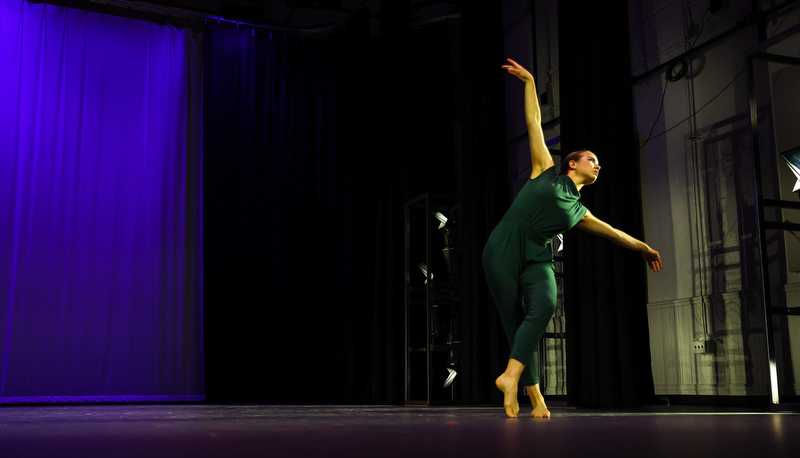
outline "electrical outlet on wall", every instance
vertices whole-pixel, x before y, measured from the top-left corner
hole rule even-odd
[[[712,354],[716,353],[717,349],[717,338],[710,334],[705,334],[694,339],[692,343],[692,349],[694,353],[699,354]]]

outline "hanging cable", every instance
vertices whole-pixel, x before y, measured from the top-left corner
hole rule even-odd
[[[719,97],[723,93],[745,72],[746,68],[740,71],[733,79],[730,83],[729,83],[716,95],[710,100],[693,112],[693,113],[677,123],[673,126],[658,134],[648,138],[645,142],[644,142],[639,146],[641,147],[645,146],[648,141],[661,136],[680,126],[680,125],[696,116],[699,112]]]
[[[645,146],[653,137],[653,131],[663,111],[665,96],[669,83],[673,83],[678,81],[686,75],[688,67],[687,62],[683,59],[679,59],[674,61],[673,61],[665,74],[665,78],[666,82],[662,94],[658,113],[652,125],[646,140],[640,144],[640,148]],[[677,64],[680,64],[680,68],[676,70]],[[657,137],[664,134],[655,135]]]
[[[661,115],[663,108],[663,104],[668,84],[665,86],[657,116],[654,122],[647,139],[638,145],[640,148],[644,147],[651,139],[659,137],[680,126],[680,125],[696,116],[699,112],[715,100],[721,95],[747,70],[745,66],[733,79],[733,80],[724,87],[711,99],[696,110],[690,115],[664,131],[656,135],[651,135],[654,128]],[[673,73],[676,62],[672,62],[667,70],[665,77],[669,83],[670,74],[677,77],[677,73]],[[784,15],[783,19],[770,36],[770,38],[774,36],[783,23],[794,8],[790,8]],[[692,46],[698,41],[696,39]],[[793,4],[791,6],[795,7],[797,5]],[[702,34],[702,25],[700,32]],[[685,75],[685,73],[681,77]]]

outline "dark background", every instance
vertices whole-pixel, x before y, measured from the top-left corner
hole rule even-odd
[[[486,20],[486,10],[465,8],[459,21],[448,21],[412,32],[409,15],[383,8],[384,32],[379,39],[368,39],[366,18],[355,18],[342,32],[322,40],[288,40],[282,43],[256,34],[255,45],[237,54],[236,62],[218,61],[232,43],[240,50],[254,41],[225,26],[206,29],[204,234],[205,266],[205,324],[207,397],[210,401],[399,403],[403,401],[404,313],[403,202],[425,192],[457,194],[464,198],[465,215],[460,238],[469,258],[470,298],[466,303],[465,325],[474,329],[470,344],[476,351],[469,364],[475,386],[463,387],[472,399],[490,399],[492,375],[485,366],[495,360],[494,309],[488,303],[479,260],[481,246],[508,203],[504,146],[503,75],[497,63],[503,47],[499,20]],[[232,66],[244,60],[255,64],[255,74],[231,70]],[[276,58],[286,70],[274,74]],[[260,89],[254,81],[271,81]]]
[[[425,191],[459,195],[465,211],[458,227],[465,268],[463,400],[474,404],[500,401],[492,382],[505,365],[508,349],[485,286],[480,256],[484,241],[509,204],[503,86],[510,83],[500,67],[504,62],[501,2],[463,2],[459,18],[412,30],[408,7],[382,3],[380,37],[369,37],[368,16],[355,17],[337,32],[321,40],[275,40],[260,32],[251,37],[225,25],[206,27],[204,232],[205,276],[205,339],[207,400],[214,402],[290,402],[402,403],[404,378],[403,203]],[[581,236],[568,258],[568,372],[570,404],[614,406],[643,404],[652,400],[644,274],[639,256]],[[641,227],[636,155],[631,119],[626,7],[585,7],[593,2],[563,2],[560,47],[564,150],[591,148],[629,181],[594,185],[586,198],[587,206],[606,205],[627,228]]]

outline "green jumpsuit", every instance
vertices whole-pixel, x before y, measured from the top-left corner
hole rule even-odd
[[[555,311],[557,296],[557,289],[554,272],[553,251],[550,239],[576,225],[588,210],[579,202],[580,194],[572,179],[557,174],[555,167],[551,167],[535,178],[526,183],[503,218],[492,232],[483,251],[482,260],[490,292],[500,313],[501,320],[511,348],[510,357],[522,363],[525,367],[520,379],[524,386],[532,386],[540,382],[534,353]],[[528,304],[528,313],[524,312],[524,304]]]

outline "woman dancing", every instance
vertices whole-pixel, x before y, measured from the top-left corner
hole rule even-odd
[[[529,139],[532,168],[530,178],[490,236],[484,249],[482,259],[490,292],[498,309],[511,349],[506,371],[496,379],[496,386],[504,393],[504,407],[508,417],[517,417],[519,410],[517,391],[521,380],[531,399],[534,417],[549,417],[550,413],[539,388],[538,372],[534,353],[555,310],[557,295],[551,238],[575,226],[594,234],[604,237],[626,248],[639,251],[651,269],[656,273],[663,268],[659,253],[644,243],[594,217],[579,201],[581,187],[596,182],[600,169],[598,158],[590,150],[572,152],[563,159],[558,172],[546,146],[541,125],[541,113],[533,76],[515,61],[508,59],[509,64],[501,67],[525,83],[525,110]],[[523,312],[522,299],[528,304],[528,313]]]

